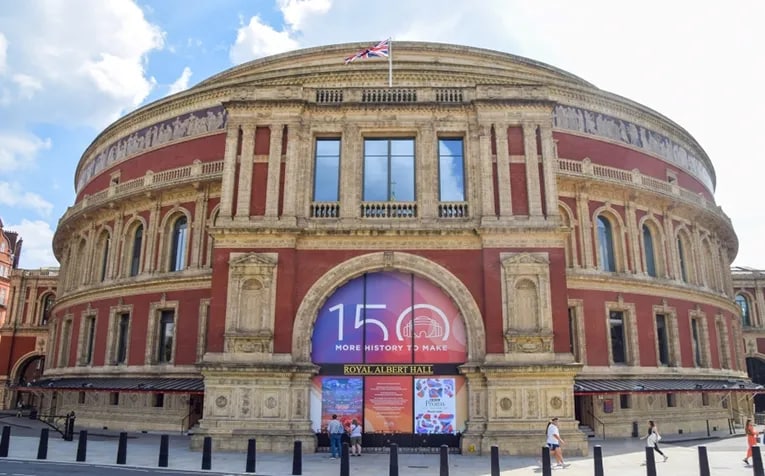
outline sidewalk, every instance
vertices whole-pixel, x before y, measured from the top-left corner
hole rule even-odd
[[[657,463],[657,474],[671,476],[698,475],[698,445],[705,445],[708,449],[710,466],[714,475],[721,476],[748,474],[741,462],[745,445],[742,435],[731,437],[725,432],[715,432],[710,439],[705,434],[667,435],[662,441],[662,448],[670,459],[665,463]],[[597,444],[601,445],[606,476],[644,476],[647,468],[641,465],[645,459],[644,442],[635,438],[619,438],[602,441],[591,441],[590,457],[566,458],[571,466],[565,470],[569,476],[591,476],[593,472],[593,447]],[[45,425],[33,420],[0,415],[0,426],[11,426],[11,435],[8,459],[21,460],[36,459],[40,430]],[[127,466],[139,468],[157,468],[160,435],[148,433],[129,433],[127,452]],[[86,462],[82,464],[115,465],[119,432],[89,429]],[[189,451],[189,436],[170,435],[169,469],[179,471],[201,471],[202,453]],[[399,476],[426,476],[439,474],[440,463],[439,454],[403,454],[399,455]],[[491,474],[490,459],[488,455],[449,455],[449,474],[459,476],[487,476]],[[388,475],[390,458],[388,453],[369,453],[349,460],[351,475]],[[293,454],[258,453],[257,457],[256,474],[276,476],[292,475]],[[303,454],[301,474],[309,476],[339,476],[339,460],[330,459],[327,453]],[[542,474],[538,457],[501,456],[499,462],[501,476]],[[211,474],[245,474],[246,453],[213,452]],[[50,431],[48,454],[48,461],[75,462],[79,427],[72,442],[66,442],[56,432]]]

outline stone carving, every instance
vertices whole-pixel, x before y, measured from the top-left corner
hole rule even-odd
[[[559,410],[562,406],[563,402],[561,398],[556,396],[557,397],[553,397],[550,401],[550,407],[555,410]]]
[[[500,400],[500,407],[505,411],[509,411],[512,407],[512,402],[510,398],[505,397]]]
[[[688,150],[663,135],[630,122],[599,113],[571,106],[557,105],[554,110],[554,127],[589,134],[624,143],[645,150],[658,156],[671,163],[684,169],[700,180],[709,190],[713,190],[712,179],[709,171],[701,160],[691,154]]]
[[[531,353],[548,352],[552,352],[552,336],[550,335],[543,336],[535,335],[521,335],[510,332],[506,332],[505,337],[509,353],[510,352]]]
[[[276,408],[277,404],[277,400],[275,397],[271,396],[266,399],[265,404],[266,408],[271,409],[272,409]]]
[[[222,408],[226,407],[228,403],[228,399],[224,396],[222,395],[218,397],[217,397],[215,401],[216,406],[220,408]]]
[[[103,148],[99,154],[81,170],[77,180],[77,192],[81,190],[90,179],[105,169],[124,159],[175,140],[216,131],[225,128],[227,116],[222,106],[196,111],[169,119],[142,129]]]

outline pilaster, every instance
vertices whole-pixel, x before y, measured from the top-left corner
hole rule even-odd
[[[416,192],[417,196],[415,198],[418,205],[420,217],[426,220],[434,220],[437,214],[439,170],[438,163],[437,136],[432,123],[428,123],[422,125],[419,131],[419,138],[416,145]]]
[[[361,194],[362,172],[363,155],[361,138],[358,126],[348,123],[343,126],[341,148],[340,169],[340,217],[345,220],[351,220],[359,217]]]
[[[305,126],[301,123],[291,123],[287,125],[287,146],[285,164],[285,176],[283,206],[282,215],[287,218],[295,220],[297,211],[296,209],[297,197],[299,190],[305,190],[302,184],[298,185],[300,179],[297,172],[302,168],[306,168],[300,166],[300,157],[310,158],[310,153],[303,153],[306,149]]]
[[[589,197],[586,188],[582,187],[577,191],[576,198],[579,219],[580,241],[582,249],[583,266],[587,269],[594,268],[593,244],[592,223],[589,208]]]
[[[209,196],[209,188],[205,187],[197,191],[195,203],[195,211],[192,218],[192,246],[189,267],[194,268],[199,268],[202,261],[202,257],[204,252],[203,244],[204,238],[205,225],[207,221],[207,211]]]
[[[505,122],[501,124],[495,124],[496,149],[497,165],[497,182],[499,198],[499,215],[503,218],[509,217],[513,215],[510,175],[510,163],[508,141],[508,126]]]
[[[545,190],[545,204],[547,217],[558,217],[558,203],[557,172],[558,167],[556,154],[551,125],[547,124],[540,125],[541,145],[541,150],[543,169],[543,178]]]
[[[239,143],[239,139],[240,129],[238,125],[234,125],[231,119],[230,123],[226,130],[226,136],[224,156],[224,161],[221,186],[220,213],[220,217],[231,218],[232,214],[233,198],[235,181],[237,158],[237,151]]]
[[[637,225],[636,210],[633,197],[629,197],[625,204],[625,222],[627,229],[627,241],[630,251],[631,268],[635,274],[645,274],[645,270],[643,269],[640,251],[641,248],[640,243],[641,241],[640,232]]]
[[[251,124],[246,124],[242,126],[242,145],[240,158],[238,187],[235,218],[240,219],[249,219],[250,213],[250,199],[252,192],[252,174],[254,158],[255,125]]]
[[[155,200],[149,214],[147,230],[145,230],[143,241],[143,246],[145,250],[144,259],[144,264],[143,273],[153,273],[156,267],[154,258],[155,250],[155,243],[159,243],[159,233],[160,235],[159,225],[161,209],[161,200]]]
[[[491,152],[491,137],[489,124],[478,124],[478,151],[477,158],[479,162],[479,167],[475,169],[480,171],[480,182],[481,214],[483,219],[496,216],[496,212],[494,206],[494,191],[493,166],[493,160]]]
[[[281,162],[282,154],[282,142],[284,125],[278,123],[270,125],[270,136],[268,168],[265,214],[267,218],[275,219],[278,215],[278,210],[280,190]]]
[[[539,158],[536,145],[536,125],[531,123],[523,123],[524,148],[525,152],[526,170],[526,179],[528,195],[529,213],[530,217],[538,217],[542,216],[541,193],[539,171]]]

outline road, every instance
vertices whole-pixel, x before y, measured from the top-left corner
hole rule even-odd
[[[209,472],[186,471],[173,470],[158,468],[145,468],[127,467],[123,468],[115,466],[83,464],[30,461],[19,461],[3,460],[0,464],[0,476],[59,476],[63,475],[72,476],[98,476],[102,475],[117,476],[136,476],[136,474],[163,475],[209,475]]]

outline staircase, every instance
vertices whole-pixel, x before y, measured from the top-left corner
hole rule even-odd
[[[578,428],[583,433],[588,437],[586,438],[595,438],[596,434],[594,430],[588,425],[584,424],[580,424]]]

